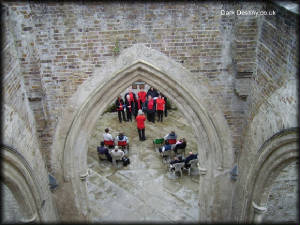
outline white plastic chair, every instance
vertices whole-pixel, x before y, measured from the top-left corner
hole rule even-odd
[[[176,163],[172,166],[174,166],[174,171],[173,169],[174,172],[172,173],[176,174],[176,172],[179,172],[181,177],[182,175],[182,168],[183,168],[185,163],[183,162],[181,163]]]
[[[171,155],[173,151],[174,150],[170,150],[162,152],[161,151],[161,155],[162,157],[163,163],[168,163],[170,161]]]
[[[198,159],[194,159],[192,160],[188,163],[192,165],[188,168],[183,167],[185,168],[183,169],[188,171],[188,173],[189,177],[191,173],[191,169],[196,168],[198,168]]]

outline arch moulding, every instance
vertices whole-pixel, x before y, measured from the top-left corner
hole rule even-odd
[[[215,181],[214,174],[216,169],[220,170],[229,169],[233,166],[233,157],[231,139],[226,121],[214,98],[209,93],[209,85],[205,82],[201,82],[181,65],[155,50],[148,48],[143,45],[138,44],[126,50],[118,57],[101,68],[95,70],[93,76],[83,83],[69,100],[58,122],[51,154],[51,164],[56,177],[72,189],[67,191],[71,193],[68,200],[73,202],[82,218],[88,219],[88,206],[86,184],[81,178],[87,174],[87,158],[88,140],[95,123],[106,108],[117,96],[135,81],[142,80],[152,86],[156,87],[174,102],[192,126],[197,142],[200,165],[207,173],[201,181],[206,190],[213,190]],[[202,211],[203,220],[207,220],[210,213],[207,206]],[[232,193],[225,188],[224,192]],[[203,194],[203,198],[209,198],[208,196]]]
[[[24,218],[24,222],[40,222],[43,218],[43,213],[40,211],[44,204],[42,200],[42,195],[38,189],[38,184],[34,177],[32,170],[29,164],[20,153],[13,149],[9,147],[5,146],[1,146],[2,157],[3,167],[3,182],[11,191],[17,201],[21,211]]]
[[[271,185],[278,175],[281,170],[293,162],[299,160],[298,135],[299,135],[298,128],[292,128],[281,131],[274,135],[261,146],[257,153],[256,159],[257,159],[255,164],[253,164],[249,171],[249,175],[246,186],[249,190],[248,194],[245,198],[245,207],[243,213],[243,217],[245,222],[261,222],[263,215],[262,215],[267,208],[268,197],[271,189]]]

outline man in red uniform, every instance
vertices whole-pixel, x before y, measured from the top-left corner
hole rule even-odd
[[[163,113],[165,106],[165,100],[161,97],[160,93],[158,97],[156,100],[156,109],[158,117],[158,123],[159,121],[163,122]]]
[[[145,135],[145,126],[144,121],[145,123],[146,118],[142,110],[140,110],[142,109],[138,110],[138,116],[136,118],[137,124],[137,128],[139,136],[139,140],[142,141],[146,140]]]
[[[138,109],[142,109],[143,111],[144,104],[146,100],[146,97],[147,93],[145,92],[143,87],[141,87],[139,92],[138,93]]]

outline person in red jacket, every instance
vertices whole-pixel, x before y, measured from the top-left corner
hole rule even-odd
[[[144,111],[143,109],[145,101],[146,101],[146,97],[147,93],[145,92],[143,87],[141,87],[139,92],[138,93],[138,109],[142,109]]]
[[[145,135],[145,126],[144,121],[145,123],[146,118],[142,110],[140,110],[142,109],[138,110],[138,116],[136,118],[137,124],[137,128],[139,136],[139,140],[142,141],[146,140]]]
[[[158,123],[159,121],[163,122],[163,112],[165,108],[165,101],[159,93],[158,99],[157,97],[156,102],[156,110],[158,117]]]

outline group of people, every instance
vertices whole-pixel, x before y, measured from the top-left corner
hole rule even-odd
[[[197,159],[198,158],[198,154],[194,154],[193,152],[189,152],[189,155],[185,158],[184,158],[181,156],[176,156],[173,158],[175,159],[170,162],[170,170],[175,170],[174,165],[174,164],[179,163],[185,162],[184,163],[184,167],[187,169],[191,167],[190,161],[194,159]]]
[[[163,146],[159,148],[159,151],[160,153],[165,151],[174,150],[175,153],[178,154],[178,149],[183,149],[185,148],[187,143],[185,138],[182,138],[177,141],[177,136],[175,132],[173,131],[172,131],[164,137],[164,141],[165,141]]]
[[[97,147],[98,154],[102,154],[105,155],[108,161],[115,163],[114,159],[119,158],[123,160],[124,163],[126,159],[127,160],[129,160],[125,157],[128,153],[129,140],[127,136],[125,136],[122,132],[118,134],[115,138],[109,133],[109,129],[107,127],[103,136],[104,141],[100,141],[100,146]],[[119,147],[118,144],[120,142],[124,142],[127,148]]]
[[[140,110],[147,115],[147,121],[155,123],[155,113],[157,113],[158,121],[163,122],[163,113],[166,118],[167,116],[167,108],[166,106],[167,98],[152,87],[146,92],[143,87],[140,87],[140,90],[137,95],[133,92],[130,87],[128,91],[125,95],[123,100],[121,94],[115,102],[116,109],[118,113],[119,122],[126,121],[132,121],[132,117],[136,118],[138,114],[138,110]],[[124,115],[126,111],[126,116]]]

